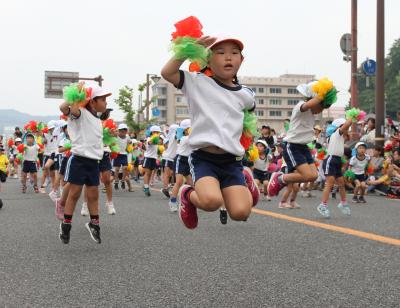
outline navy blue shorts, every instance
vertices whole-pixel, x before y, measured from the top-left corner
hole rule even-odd
[[[189,163],[188,161],[188,157],[184,156],[178,155],[176,160],[175,171],[176,174],[180,174],[184,176],[187,176],[191,174],[190,169]]]
[[[265,181],[270,179],[270,175],[267,171],[263,171],[256,169],[254,169],[253,172],[254,179],[259,180],[261,184],[262,183]]]
[[[64,181],[77,185],[98,186],[99,184],[100,171],[99,168],[99,160],[90,159],[85,157],[78,156],[72,155],[68,161],[64,178]]]
[[[175,171],[175,161],[168,160],[164,160],[164,168],[167,167],[174,171]]]
[[[25,173],[36,173],[37,171],[37,163],[34,161],[25,161],[27,160],[23,161],[23,166],[22,171]]]
[[[52,155],[44,155],[43,164],[43,166],[45,166],[48,160],[51,159],[53,160],[54,156],[54,152]],[[50,168],[50,171],[54,171],[55,169],[55,164],[53,163]]]
[[[200,179],[208,176],[216,178],[220,183],[220,187],[221,189],[232,186],[241,185],[246,186],[245,179],[243,172],[243,168],[241,159],[231,154],[213,154],[201,150],[197,150],[190,155],[189,160],[189,164],[192,177],[194,183]]]
[[[66,169],[69,157],[62,157],[61,159],[61,163],[59,171],[60,174],[64,176],[65,174]]]
[[[150,169],[148,170],[153,170],[157,169],[157,163],[155,158],[153,158],[145,157],[143,161],[143,168]]]
[[[54,157],[54,169],[58,171],[60,170],[61,165],[62,155],[60,154],[55,154]]]
[[[364,174],[355,174],[355,180],[357,180],[361,182],[365,182],[367,180],[367,176]]]
[[[118,154],[118,155],[113,161],[113,167],[117,167],[126,166],[128,165],[128,159],[127,155],[122,154]]]
[[[333,176],[336,178],[342,177],[343,176],[342,171],[342,160],[340,156],[328,156],[328,157],[324,159],[322,165],[323,171],[325,176]]]
[[[112,169],[110,157],[110,152],[104,152],[103,157],[99,164],[99,168],[100,172],[110,171]]]
[[[310,150],[307,145],[291,143],[286,143],[286,142],[282,144],[283,146],[283,157],[286,163],[288,168],[288,172],[291,173],[295,170],[297,166],[299,166],[303,164],[313,164],[314,160],[311,154]]]

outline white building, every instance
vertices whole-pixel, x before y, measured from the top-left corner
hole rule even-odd
[[[296,86],[302,83],[306,83],[316,78],[314,75],[286,74],[278,77],[243,77],[239,78],[240,82],[249,87],[254,91],[256,99],[256,113],[258,117],[258,126],[267,125],[279,131],[283,130],[283,122],[286,118],[290,118],[293,106],[297,104],[302,96],[296,91]],[[153,92],[157,99],[153,106],[158,108],[160,112],[159,120],[160,124],[165,124],[178,123],[189,116],[188,108],[185,97],[183,96],[182,92],[166,81],[162,79],[153,87]]]

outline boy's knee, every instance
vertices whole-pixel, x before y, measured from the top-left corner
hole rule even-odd
[[[242,206],[244,207],[237,207],[234,209],[229,211],[229,215],[232,220],[238,221],[242,221],[246,220],[249,216],[251,212],[251,207],[246,207]]]
[[[208,195],[204,195],[206,196],[199,196],[200,201],[203,206],[203,209],[207,211],[213,211],[218,210],[223,203],[223,199],[218,197],[219,196]]]

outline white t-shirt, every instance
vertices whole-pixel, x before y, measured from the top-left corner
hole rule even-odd
[[[340,135],[339,128],[330,136],[328,145],[327,150],[327,155],[331,155],[340,156],[340,157],[344,155],[344,143],[345,141],[343,135]]]
[[[45,137],[47,141],[45,148],[44,154],[47,155],[51,155],[51,154],[56,152],[57,151],[58,143],[58,137],[57,135],[49,134],[45,134]]]
[[[172,138],[168,140],[168,145],[167,149],[163,152],[162,157],[163,159],[171,161],[174,161],[175,157],[177,153],[178,143],[176,138],[172,137]]]
[[[58,146],[60,147],[64,147],[65,144],[70,142],[70,141],[64,134],[64,138],[60,141]],[[66,151],[65,151],[61,153],[62,157],[66,157]]]
[[[37,144],[31,145],[33,146],[26,145],[26,148],[23,155],[25,161],[31,161],[36,162],[37,160],[38,153],[39,149],[39,147]]]
[[[68,119],[68,130],[72,145],[71,152],[75,155],[97,160],[101,160],[103,156],[103,129],[101,120],[97,117],[93,115],[90,111],[85,108],[80,108],[81,115],[76,119],[70,116]]]
[[[192,152],[192,149],[189,143],[190,139],[189,136],[183,136],[180,140],[178,144],[177,150],[176,154],[182,156],[188,157]]]
[[[269,157],[266,155],[264,159],[260,158],[259,158],[255,161],[254,162],[254,169],[256,169],[265,172],[267,171],[269,164],[269,160],[268,162]]]
[[[293,109],[292,114],[290,122],[290,126],[284,141],[291,143],[300,144],[307,144],[313,141],[314,133],[313,129],[315,121],[314,115],[312,113],[310,109],[302,113],[300,109],[305,102],[301,100]]]
[[[120,151],[119,154],[127,155],[127,151],[126,150],[127,146],[130,141],[130,137],[128,135],[124,138],[122,138],[118,136],[117,138]]]
[[[149,140],[152,138],[148,137],[150,138],[147,138],[146,146],[146,150],[144,154],[144,157],[147,158],[152,158],[157,159],[158,157],[158,145],[156,144],[149,144]]]
[[[253,91],[246,87],[240,85],[233,87],[229,87],[216,80],[201,73],[192,73],[185,71],[180,71],[180,83],[178,86],[187,98],[191,117],[192,132],[189,139],[189,143],[193,150],[196,150],[210,146],[216,146],[236,156],[244,156],[244,149],[240,143],[240,139],[243,128],[243,119],[244,115],[243,110],[252,110],[255,106],[255,100]]]
[[[365,170],[370,160],[370,156],[366,154],[365,153],[365,157],[363,160],[359,160],[357,156],[357,155],[351,158],[349,163],[352,168],[352,171],[357,175],[365,174]]]

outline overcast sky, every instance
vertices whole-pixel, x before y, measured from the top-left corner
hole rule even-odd
[[[339,45],[339,39],[343,33],[350,32],[351,0],[328,1],[324,0],[220,0],[184,1],[172,0],[164,1],[104,0],[24,0],[1,0],[0,5],[0,90],[0,109],[12,108],[33,114],[59,114],[59,100],[44,99],[44,70],[76,71],[85,77],[93,77],[102,74],[105,80],[104,85],[117,95],[120,86],[129,85],[136,90],[138,84],[144,82],[146,73],[159,73],[163,65],[169,57],[168,46],[174,22],[193,14],[201,20],[205,34],[225,33],[234,35],[243,40],[245,60],[238,75],[272,77],[287,73],[302,73],[328,77],[334,80],[341,93],[339,98],[342,103],[348,100],[346,92],[349,86],[350,74],[350,64],[343,61]],[[376,0],[358,0],[358,17],[359,63],[367,57],[375,59]],[[386,26],[385,46],[387,51],[395,39],[400,37],[400,0],[385,0]],[[113,101],[115,94],[108,102],[115,108]]]

